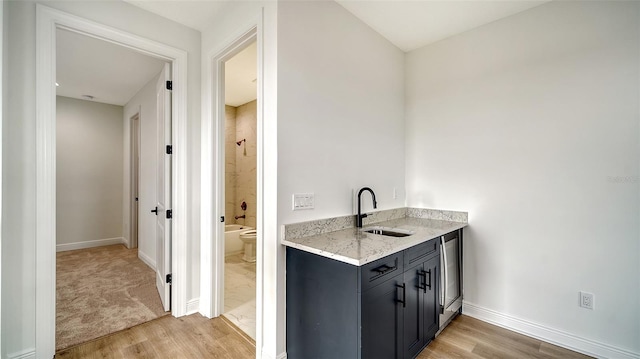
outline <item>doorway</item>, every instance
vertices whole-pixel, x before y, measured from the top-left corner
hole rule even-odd
[[[259,233],[257,226],[257,209],[259,205],[257,195],[257,44],[255,40],[239,48],[239,52],[224,62],[224,103],[225,107],[224,132],[221,136],[225,139],[224,148],[224,194],[219,205],[224,208],[225,217],[224,236],[224,310],[221,314],[254,340],[256,339],[256,250]]]
[[[65,29],[56,29],[56,133],[56,248],[56,351],[160,317],[169,309],[168,288],[164,280],[164,249],[161,243],[170,240],[163,235],[166,220],[162,209],[158,217],[158,208],[165,204],[164,173],[165,158],[164,147],[164,98],[169,91],[165,89],[165,62],[108,42]],[[141,200],[147,210],[140,213],[136,199],[140,188],[142,192]],[[137,236],[138,218],[142,218],[142,236]],[[145,138],[140,139],[140,122],[146,128]],[[129,193],[125,192],[126,184],[130,184]],[[156,289],[157,277],[162,278]],[[137,171],[142,163],[144,171]]]
[[[36,3],[36,19],[37,23],[36,42],[36,135],[38,139],[36,150],[36,200],[37,204],[36,219],[36,245],[38,249],[36,265],[36,284],[41,289],[36,297],[36,357],[52,357],[55,352],[55,331],[56,233],[55,229],[56,215],[56,99],[55,78],[56,50],[56,30],[60,28],[104,40],[170,63],[173,77],[172,96],[170,103],[173,120],[170,137],[175,148],[172,156],[171,187],[173,215],[169,232],[172,236],[170,256],[171,260],[171,293],[172,315],[181,317],[186,311],[187,246],[186,187],[187,137],[186,124],[187,98],[186,89],[187,67],[187,55],[185,51],[161,44],[42,5]]]

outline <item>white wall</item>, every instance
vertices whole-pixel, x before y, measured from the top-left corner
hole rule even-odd
[[[640,272],[639,129],[639,44],[640,4],[635,2],[552,2],[406,54],[406,140],[407,198],[409,206],[470,211],[470,227],[465,232],[464,286],[467,308],[482,316],[492,316],[513,325],[515,317],[541,326],[541,333],[575,336],[604,349],[620,349],[640,355]],[[579,290],[595,293],[595,311],[578,307]]]
[[[140,139],[138,222],[138,256],[155,270],[156,263],[156,225],[157,218],[155,214],[150,212],[157,204],[157,188],[156,184],[157,170],[157,125],[156,84],[159,77],[159,73],[145,85],[124,107],[124,147],[129,149],[131,141],[131,118],[139,113]],[[130,164],[130,151],[125,151],[124,165],[126,174],[125,181],[129,182]],[[130,207],[125,205],[124,218],[128,223],[130,216]],[[125,203],[129,203],[130,195],[129,187],[124,195]],[[124,235],[129,238],[130,232],[127,228]]]
[[[404,206],[404,121],[403,52],[389,42],[335,2],[320,1],[316,2],[285,2],[279,6],[278,17],[278,180],[279,223],[283,224],[353,214],[352,191],[368,185],[375,191],[379,209],[390,209]],[[315,193],[315,210],[292,211],[292,194],[309,192]],[[372,209],[371,200],[366,193],[363,202],[365,210]],[[398,198],[393,200],[393,188],[397,188]]]
[[[122,124],[123,107],[57,96],[56,101],[57,146],[56,191],[56,239],[59,250],[78,249],[67,245],[109,239],[121,239],[123,235],[122,216],[123,208],[123,129]]]
[[[4,64],[8,82],[12,88],[5,103],[7,110],[3,125],[3,195],[2,202],[3,210],[2,237],[13,239],[2,243],[2,352],[3,357],[23,352],[29,353],[35,346],[35,232],[36,201],[35,196],[35,150],[36,146],[35,125],[35,1],[12,1],[5,3],[5,29],[8,33],[7,60]],[[190,148],[188,168],[189,194],[191,199],[199,197],[199,172],[197,166],[199,162],[200,86],[200,34],[196,31],[123,2],[42,1],[45,5],[188,51],[188,128]],[[199,254],[198,201],[190,200],[191,206],[187,214],[191,229],[188,245],[192,272],[186,276],[192,280],[187,286],[187,299],[198,298],[198,272]],[[13,275],[6,275],[8,267]]]

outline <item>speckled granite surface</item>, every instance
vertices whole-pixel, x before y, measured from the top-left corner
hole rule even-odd
[[[364,227],[373,225],[407,230],[415,233],[406,237],[392,237],[366,233],[354,227],[354,216],[347,216],[330,219],[300,223],[285,226],[285,236],[280,243],[287,246],[355,265],[360,266],[450,232],[467,226],[467,213],[459,212],[423,209],[403,208],[377,212],[365,220]]]
[[[285,234],[284,239],[291,239],[318,235],[355,227],[355,215],[344,216],[285,225]],[[407,213],[407,208],[399,208],[397,209],[384,210],[371,213],[362,220],[364,226],[379,222],[406,217]]]

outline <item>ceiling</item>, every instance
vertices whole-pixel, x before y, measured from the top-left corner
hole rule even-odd
[[[405,52],[411,51],[449,37],[515,14],[545,3],[550,0],[537,1],[515,0],[487,1],[483,0],[459,1],[455,0],[443,1],[404,1],[400,0],[382,1],[335,0],[342,6]]]
[[[225,63],[225,104],[236,107],[257,99],[257,86],[256,82],[257,74],[257,43],[253,42],[250,46],[243,50]]]
[[[335,0],[342,6],[401,49],[407,52],[545,3],[550,0],[501,0],[495,1],[475,0]],[[83,99],[83,95],[93,96],[95,101],[123,106],[149,81],[159,73],[163,65],[163,61],[114,44],[65,30],[58,29],[57,34],[57,81],[60,85],[57,89],[57,95]],[[129,3],[197,30],[204,31],[216,17],[224,14],[224,8],[231,0],[123,0]],[[256,99],[256,47],[254,43],[226,63],[226,104],[238,106]]]
[[[148,11],[169,19],[201,32],[211,25],[211,20],[221,13],[226,3],[233,0],[122,0]]]
[[[164,61],[140,53],[122,46],[66,30],[57,29],[56,69],[57,95],[87,100],[83,95],[89,95],[94,97],[91,101],[123,106],[141,89],[160,72],[164,65]]]
[[[405,52],[411,51],[451,36],[458,34],[545,3],[551,0],[499,0],[495,1],[483,0],[335,0],[342,6]],[[215,17],[222,15],[225,4],[233,0],[123,0],[134,5],[203,32]]]

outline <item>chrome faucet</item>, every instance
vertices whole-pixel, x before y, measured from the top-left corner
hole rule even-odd
[[[357,226],[358,228],[362,228],[362,219],[368,216],[365,212],[365,214],[361,214],[361,196],[364,191],[368,191],[371,193],[373,204],[373,208],[375,209],[377,208],[377,204],[375,194],[371,188],[367,187],[363,187],[363,188],[359,190],[357,197],[358,197],[358,205],[357,222]]]

